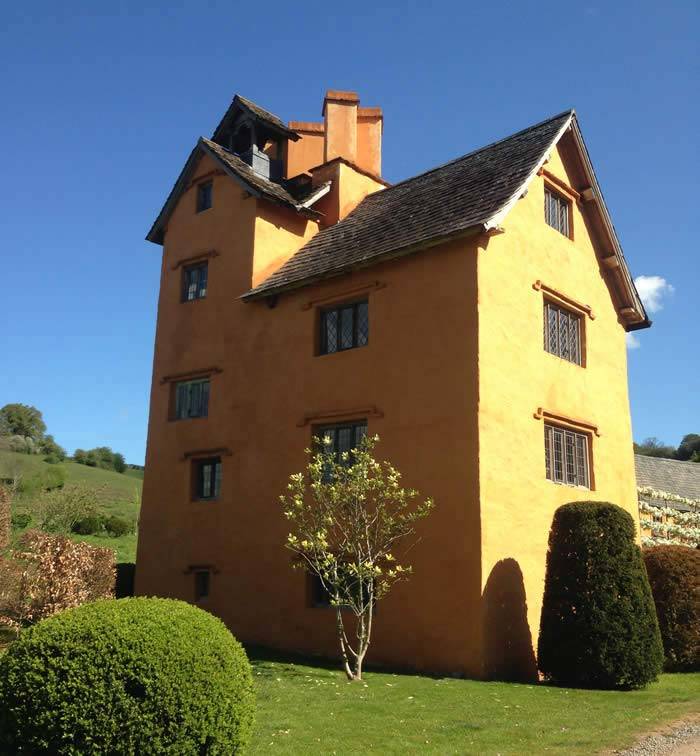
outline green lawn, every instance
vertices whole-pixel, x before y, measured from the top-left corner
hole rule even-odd
[[[523,685],[369,672],[364,682],[348,684],[336,668],[280,661],[251,650],[258,697],[255,735],[249,753],[394,754],[418,753],[451,754],[514,754],[535,753],[588,754],[632,744],[636,735],[691,712],[700,711],[700,674],[667,674],[646,690],[626,692],[590,691],[557,688],[541,685]]]
[[[142,485],[143,471],[129,469],[123,474],[70,462],[65,462],[60,464],[66,471],[66,484],[75,483],[83,483],[94,490],[96,506],[101,513],[111,514],[135,521],[138,515]],[[12,477],[18,470],[23,476],[28,477],[38,474],[50,467],[41,456],[21,454],[0,449],[0,479]],[[117,561],[135,561],[136,545],[137,538],[135,533],[118,538],[112,538],[104,536],[72,536],[74,539],[115,549]],[[37,505],[37,494],[18,496],[13,504],[13,510],[34,513]]]

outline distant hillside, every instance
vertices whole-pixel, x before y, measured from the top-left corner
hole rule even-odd
[[[44,462],[41,456],[22,454],[0,449],[0,480],[7,480],[15,477],[18,473],[27,478],[41,474],[51,467],[62,467],[66,472],[66,484],[82,483],[95,490],[95,499],[97,510],[106,514],[112,514],[133,521],[137,520],[141,496],[143,470],[129,469],[123,474],[67,461],[55,466]],[[76,536],[76,540],[82,540],[97,545],[115,548],[118,561],[135,561],[136,533],[117,538],[103,536]],[[19,494],[13,504],[13,511],[18,512],[28,512],[34,516],[39,493]]]

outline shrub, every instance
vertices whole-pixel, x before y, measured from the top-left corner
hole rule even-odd
[[[42,472],[41,479],[41,487],[47,491],[63,488],[66,481],[66,472],[65,468],[59,465],[50,465]]]
[[[103,519],[95,513],[86,516],[76,521],[71,528],[71,532],[81,535],[88,535],[97,534],[101,532],[103,528]]]
[[[44,493],[39,500],[39,520],[41,529],[47,532],[58,532],[69,533],[78,521],[93,514],[95,510],[96,492],[83,484],[73,484]]]
[[[19,512],[12,515],[11,520],[11,524],[13,529],[21,530],[27,527],[32,521],[32,517],[30,513],[24,512]]]
[[[239,754],[249,739],[254,713],[254,695],[251,669],[244,650],[219,619],[182,601],[155,598],[131,598],[97,602],[55,616],[24,632],[0,661],[0,748],[5,754],[18,752],[68,754],[99,753],[198,754]]]
[[[86,602],[113,595],[115,577],[113,549],[94,547],[85,543],[75,543],[65,536],[48,534],[40,531],[28,531],[22,536],[20,549],[14,552],[3,564],[2,582],[5,587],[0,608],[0,617],[6,625],[23,626],[40,620],[68,608],[74,607]]]
[[[133,525],[129,520],[112,515],[106,519],[104,525],[107,532],[113,537],[120,537],[128,534],[133,531]]]
[[[50,458],[54,459],[58,462],[65,460],[66,456],[66,452],[54,439],[52,435],[46,435],[39,443],[39,448],[42,454],[47,455],[46,460]]]
[[[31,454],[38,453],[38,446],[33,438],[27,436],[13,435],[9,440],[9,446],[10,450],[18,453]]]
[[[603,688],[639,688],[656,679],[662,667],[663,651],[649,583],[639,547],[635,544],[635,529],[632,517],[620,507],[604,502],[577,502],[562,506],[556,511],[549,539],[546,579],[539,638],[538,659],[540,669],[551,682],[573,686]]]
[[[660,545],[644,550],[644,558],[658,617],[665,654],[665,667],[670,671],[700,671],[700,551],[681,545]]]

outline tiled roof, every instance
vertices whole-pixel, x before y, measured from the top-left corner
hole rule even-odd
[[[271,200],[297,209],[298,203],[309,197],[309,193],[304,196],[294,196],[283,185],[265,178],[256,172],[238,156],[211,140],[201,137],[200,141],[208,151],[214,154],[229,169],[248,186],[264,197]]]
[[[219,133],[223,128],[233,117],[236,111],[241,110],[247,111],[273,130],[295,141],[301,137],[294,130],[290,128],[277,116],[259,106],[255,103],[239,95],[235,95],[230,105],[213,134],[212,139],[217,140],[221,136]]]
[[[637,482],[637,486],[649,486],[657,490],[692,499],[700,499],[700,463],[667,459],[635,454],[635,465]]]
[[[277,271],[260,285],[243,296],[251,299],[294,288],[316,280],[333,276],[415,248],[433,240],[450,236],[487,223],[517,199],[525,183],[538,168],[557,139],[573,117],[573,111],[567,111],[552,118],[427,172],[369,195],[343,220],[317,234]]]
[[[309,184],[291,182],[277,183],[265,178],[256,172],[235,154],[206,138],[200,137],[172,189],[156,220],[145,239],[162,245],[165,226],[170,215],[183,191],[202,151],[210,155],[223,167],[226,172],[241,183],[250,193],[281,205],[312,218],[321,216],[309,206],[314,203],[313,194],[320,194],[325,187],[318,187],[311,192]]]

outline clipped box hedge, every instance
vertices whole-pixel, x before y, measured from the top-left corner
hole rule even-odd
[[[239,754],[248,740],[253,722],[254,696],[251,669],[244,650],[218,618],[181,601],[152,598],[130,598],[118,600],[104,600],[71,609],[27,629],[0,660],[0,753],[105,754]]]
[[[658,617],[665,654],[665,668],[670,671],[700,671],[700,550],[681,545],[658,545],[644,550],[644,557]]]

